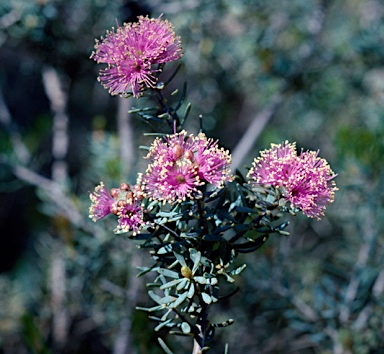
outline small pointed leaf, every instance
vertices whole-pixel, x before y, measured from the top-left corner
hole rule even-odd
[[[179,306],[187,297],[188,292],[185,292],[179,296],[176,300],[176,301],[173,302],[172,307],[175,308]]]
[[[203,301],[207,304],[209,304],[213,301],[212,300],[211,296],[206,293],[203,292],[201,293]]]
[[[181,328],[183,332],[184,333],[190,333],[191,329],[190,325],[186,322],[184,322],[181,324]]]
[[[152,300],[159,304],[162,304],[162,298],[156,294],[151,290],[147,292],[149,293],[148,294],[152,299]]]
[[[163,275],[167,277],[178,279],[179,277],[179,273],[176,272],[168,269],[163,268],[159,268],[158,271],[158,273]]]
[[[192,298],[194,295],[195,291],[195,287],[193,283],[191,283],[187,293],[187,297],[190,298]]]
[[[158,341],[159,343],[162,348],[166,354],[174,354],[168,347],[168,345],[167,347],[165,343],[159,336]]]
[[[161,291],[162,290],[173,287],[181,282],[182,282],[186,279],[176,279],[174,280],[173,280],[164,284],[161,286],[160,287]]]
[[[205,285],[203,284],[207,284],[207,279],[205,277],[201,276],[197,276],[193,278],[197,283]]]

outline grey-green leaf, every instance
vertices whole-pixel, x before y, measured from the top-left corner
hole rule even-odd
[[[203,301],[207,304],[209,304],[213,301],[212,300],[211,296],[206,293],[202,292],[204,293],[201,293]]]
[[[186,322],[184,322],[181,324],[181,328],[183,332],[184,333],[190,333],[191,329],[190,325]]]
[[[166,354],[175,354],[167,347],[169,346],[166,346],[165,342],[160,338],[158,338],[158,341],[160,345]]]
[[[163,290],[167,288],[170,288],[178,284],[184,280],[185,279],[176,279],[174,280],[173,280],[162,285],[162,286],[159,288]]]
[[[179,277],[179,273],[168,269],[162,268],[157,269],[158,273],[163,275],[167,277],[178,279]]]
[[[162,298],[156,294],[151,290],[147,292],[149,293],[148,294],[152,299],[153,300],[158,304],[162,304]]]
[[[179,296],[176,301],[173,302],[172,307],[175,308],[179,306],[187,297],[187,292],[185,292]]]

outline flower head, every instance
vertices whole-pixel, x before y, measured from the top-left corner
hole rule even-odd
[[[231,181],[232,177],[230,169],[230,165],[232,161],[229,151],[218,147],[218,140],[214,141],[212,138],[207,139],[204,133],[200,133],[196,139],[196,145],[195,160],[198,167],[198,174],[200,179],[209,183],[217,187],[221,187],[225,181]]]
[[[107,190],[101,181],[100,184],[96,187],[94,192],[90,194],[90,199],[92,203],[89,209],[89,216],[94,222],[110,214],[115,201]]]
[[[228,152],[217,147],[217,141],[209,140],[202,132],[198,136],[188,135],[186,131],[166,136],[163,140],[158,138],[154,141],[146,158],[150,161],[146,172],[142,179],[144,193],[147,198],[171,203],[180,202],[188,198],[195,198],[200,194],[199,187],[207,183],[219,188],[223,186],[224,182],[232,180],[229,167],[231,158]]]
[[[294,143],[283,142],[282,144],[272,144],[270,149],[262,151],[259,157],[254,160],[253,165],[248,175],[252,183],[261,184],[269,184],[275,187],[280,187],[283,195],[293,206],[303,211],[303,213],[310,217],[319,218],[324,215],[324,208],[334,200],[334,194],[337,189],[333,180],[336,176],[328,164],[326,160],[318,157],[318,152],[310,151],[301,151],[301,155],[297,156],[296,147]]]
[[[132,187],[126,183],[122,183],[119,188],[113,188],[108,192],[103,183],[101,182],[90,195],[92,203],[90,207],[90,214],[89,216],[94,222],[110,214],[115,214],[118,218],[117,232],[124,232],[133,231],[133,234],[138,233],[146,223],[144,220],[143,209],[141,205],[141,201],[143,198],[143,193],[140,185],[135,185]]]
[[[161,20],[161,16],[156,19],[140,16],[137,23],[125,23],[122,27],[118,27],[116,31],[107,31],[106,37],[101,39],[101,41],[96,40],[95,50],[90,57],[98,62],[108,64],[107,68],[100,70],[100,74],[99,79],[105,88],[109,89],[110,95],[125,95],[130,89],[135,97],[140,96],[142,90],[146,87],[155,87],[157,79],[154,75],[155,69],[151,68],[153,64],[161,64],[179,59],[183,54],[180,39],[176,37],[172,25],[166,20]]]
[[[132,231],[134,235],[140,231],[142,227],[146,224],[143,219],[143,210],[138,200],[136,199],[131,199],[121,203],[118,207],[118,225],[117,230],[124,232]]]

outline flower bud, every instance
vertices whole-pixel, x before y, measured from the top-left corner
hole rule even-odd
[[[123,200],[119,200],[117,203],[117,207],[121,207],[125,205],[126,202]]]
[[[172,151],[173,151],[174,158],[177,159],[181,157],[183,153],[183,149],[182,148],[179,144],[175,144]]]
[[[121,183],[120,186],[120,190],[125,191],[129,191],[130,189],[130,185],[127,183]]]
[[[117,188],[112,188],[110,191],[110,193],[111,197],[115,199],[119,196],[120,192],[121,191]]]
[[[110,212],[115,215],[117,215],[118,211],[118,208],[116,204],[112,204],[111,209],[110,207]]]
[[[193,161],[194,157],[194,155],[192,151],[190,150],[186,150],[184,153],[184,158],[189,159],[187,160]]]
[[[132,191],[128,191],[126,194],[126,200],[132,200],[134,195]]]
[[[137,199],[141,201],[144,197],[144,193],[140,190],[141,191],[137,191],[135,196],[136,196]]]
[[[182,266],[181,270],[181,274],[186,278],[192,279],[191,278],[193,277],[192,270],[187,266]]]

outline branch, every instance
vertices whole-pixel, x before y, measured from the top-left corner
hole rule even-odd
[[[12,26],[14,24],[21,19],[22,13],[23,12],[19,9],[13,9],[13,10],[7,13],[0,17],[0,29],[5,29]]]
[[[357,295],[358,290],[361,282],[360,275],[361,270],[366,266],[369,260],[374,247],[377,235],[377,230],[375,230],[375,221],[373,217],[373,211],[369,207],[367,214],[364,218],[365,222],[364,232],[364,241],[361,246],[359,252],[357,261],[354,267],[353,273],[350,279],[345,295],[344,299],[344,303],[340,312],[339,318],[342,323],[346,323],[349,319],[351,312],[351,306],[353,302]],[[376,290],[377,292],[381,289],[379,288],[380,282],[374,285],[377,286]]]
[[[270,103],[258,114],[254,118],[251,124],[241,139],[232,152],[232,172],[234,173],[241,164],[244,159],[251,150],[260,134],[268,122],[280,106],[283,100],[283,96],[286,91],[289,90],[292,84],[299,74],[303,72],[303,68],[310,65],[310,59],[316,57],[315,45],[313,45],[309,51],[302,55],[295,68],[291,74],[287,77],[281,91],[275,94],[271,99]],[[320,9],[314,12],[312,17],[313,23],[316,23],[311,33],[311,40],[314,42],[320,38],[324,26],[325,12],[326,9],[324,4],[318,8]]]
[[[258,137],[263,130],[266,125],[273,115],[277,110],[282,102],[283,96],[281,92],[272,97],[271,102],[258,114],[254,118],[251,124],[240,140],[235,147],[232,153],[232,172],[235,172],[252,149]]]
[[[131,101],[128,99],[119,99],[118,101],[117,122],[120,146],[120,156],[121,174],[122,178],[129,178],[129,172],[132,171],[132,166],[135,161],[134,156],[135,158],[133,139],[134,136],[130,118],[132,117],[128,112],[131,107]]]
[[[13,172],[16,177],[25,182],[41,189],[46,195],[50,202],[57,208],[59,213],[66,217],[72,224],[96,236],[100,235],[101,229],[84,219],[84,213],[79,208],[79,204],[73,199],[71,199],[71,194],[60,184],[36,173],[23,166],[13,166]]]
[[[68,312],[65,306],[66,300],[66,277],[64,256],[61,243],[56,245],[55,249],[51,255],[50,272],[50,277],[49,282],[51,293],[52,318],[53,336],[55,344],[61,349],[67,340],[69,328],[69,317]]]
[[[68,135],[68,123],[69,119],[65,112],[67,97],[64,91],[56,70],[51,67],[46,67],[42,73],[43,83],[47,96],[50,101],[52,110],[54,114],[53,123],[52,156],[53,154],[52,176],[53,180],[64,182],[68,177],[67,169],[67,164],[64,160],[67,154],[69,138]]]

